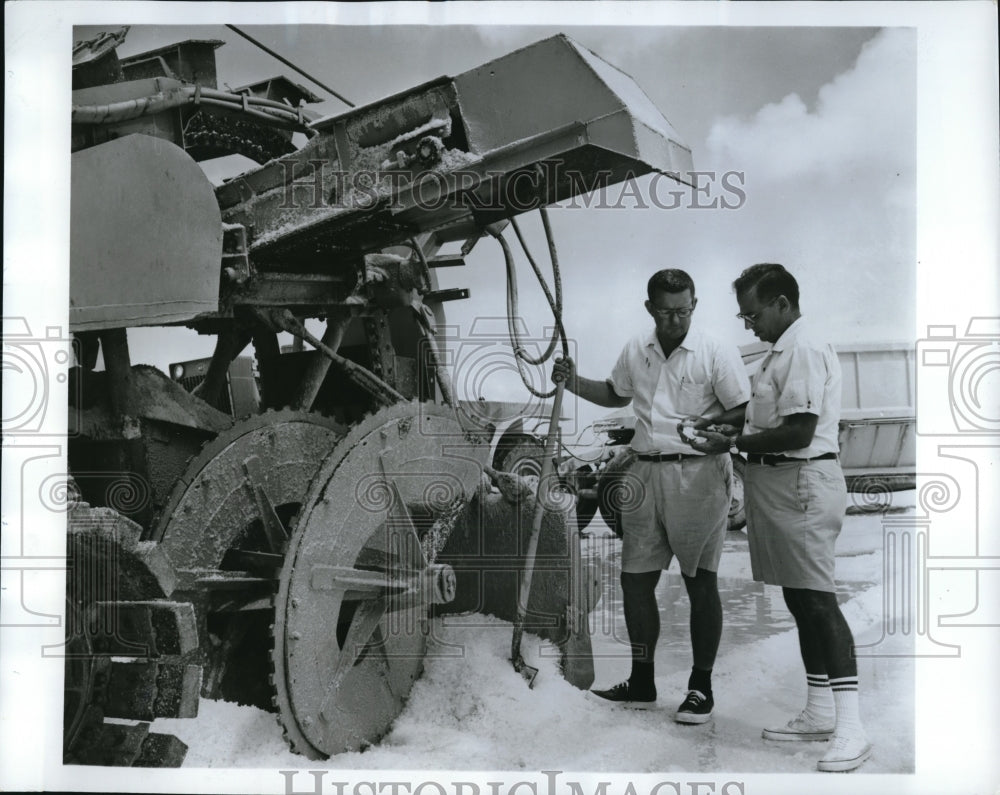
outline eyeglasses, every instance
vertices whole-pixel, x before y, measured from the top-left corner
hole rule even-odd
[[[663,309],[655,307],[652,308],[654,313],[660,317],[667,318],[671,317],[682,318],[688,318],[692,313],[694,306],[688,307],[668,309]]]
[[[768,301],[758,312],[752,313],[737,313],[736,318],[752,325],[756,323],[763,309],[774,303],[780,296],[776,296]]]

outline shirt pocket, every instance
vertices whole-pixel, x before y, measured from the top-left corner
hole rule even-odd
[[[684,381],[681,386],[680,409],[681,416],[694,415],[701,415],[714,401],[714,394],[711,382]]]
[[[765,382],[754,387],[747,411],[748,418],[755,427],[762,428],[768,428],[777,426],[777,394],[773,383]]]

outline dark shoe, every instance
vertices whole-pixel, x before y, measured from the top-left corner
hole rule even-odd
[[[587,692],[587,699],[599,703],[614,703],[630,709],[649,709],[655,707],[657,697],[655,687],[639,689],[631,687],[630,682],[626,681],[606,690],[592,690]]]
[[[706,695],[697,690],[689,690],[685,699],[679,707],[675,716],[675,721],[687,724],[698,724],[706,722],[710,719],[714,705],[713,695]]]

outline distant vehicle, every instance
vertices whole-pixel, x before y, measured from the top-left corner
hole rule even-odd
[[[236,418],[248,417],[258,412],[260,405],[260,394],[253,357],[239,356],[234,359],[229,366],[225,386],[216,399],[211,402],[214,407]],[[170,364],[169,371],[171,379],[181,384],[187,391],[191,392],[204,381],[211,361],[211,357]]]

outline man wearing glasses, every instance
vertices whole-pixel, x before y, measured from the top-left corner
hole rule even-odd
[[[846,486],[837,456],[842,375],[836,354],[831,345],[814,340],[800,314],[798,282],[779,264],[758,264],[744,270],[734,283],[741,321],[761,340],[773,344],[754,377],[742,433],[726,435],[707,430],[707,419],[695,424],[704,440],[688,442],[699,452],[714,453],[734,448],[747,454],[745,493],[750,556],[754,579],[782,587],[784,599],[796,623],[807,682],[807,704],[800,714],[783,726],[764,729],[763,738],[781,741],[831,741],[817,769],[833,772],[855,769],[872,753],[859,717],[857,668],[852,634],[838,605],[834,577],[834,549],[846,509]]]
[[[677,423],[691,416],[742,415],[749,397],[749,382],[738,351],[690,326],[697,302],[693,281],[683,270],[669,269],[656,272],[648,281],[645,307],[654,322],[653,330],[627,342],[608,380],[596,381],[576,375],[572,359],[557,360],[552,378],[565,380],[566,388],[588,401],[610,408],[634,404],[636,427],[631,446],[639,455],[629,474],[643,485],[633,505],[622,507],[621,581],[624,612],[632,653],[630,678],[607,690],[591,690],[592,699],[633,708],[648,708],[655,704],[654,654],[661,627],[655,589],[662,573],[676,556],[691,604],[690,629],[693,659],[687,694],[674,716],[679,723],[699,724],[709,720],[714,706],[711,675],[721,635],[722,613],[716,574],[723,546],[731,500],[732,466],[728,449],[710,454],[691,450],[676,434]]]

